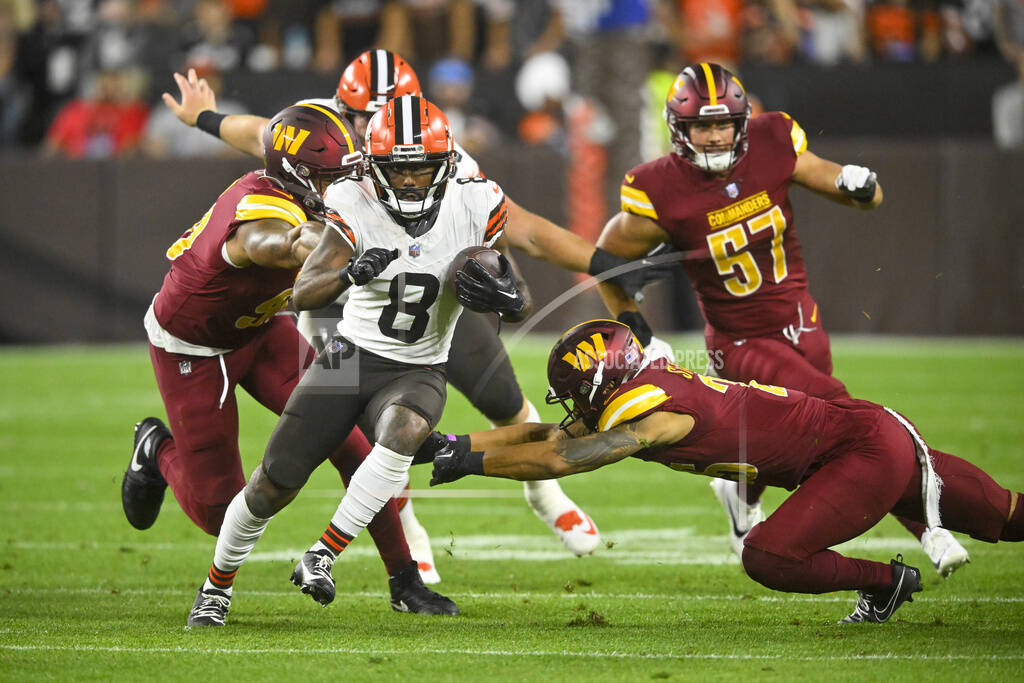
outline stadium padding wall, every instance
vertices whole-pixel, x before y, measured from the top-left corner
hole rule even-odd
[[[888,140],[832,141],[811,139],[811,150],[842,163],[861,163],[877,170],[885,191],[885,204],[873,213],[842,208],[797,187],[791,193],[813,293],[821,305],[825,325],[832,332],[1023,335],[1024,327],[1024,236],[1018,222],[1024,214],[1024,155],[1008,155],[981,141],[895,142]],[[0,325],[0,342],[16,343],[144,340],[141,317],[167,270],[165,248],[198,219],[228,183],[257,164],[245,159],[198,161],[63,161],[10,157],[0,159],[0,172],[8,192],[0,208],[0,284],[15,294]],[[481,166],[519,203],[564,225],[564,166],[560,157],[549,151],[511,147],[480,156]],[[659,285],[652,287],[644,307],[655,328],[696,329],[691,293]],[[519,260],[541,306],[576,283],[576,277],[523,255]],[[569,322],[604,314],[597,292],[590,290],[562,306],[535,327],[540,331],[561,332]]]

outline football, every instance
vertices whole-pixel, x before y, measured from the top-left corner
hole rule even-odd
[[[493,275],[499,277],[504,273],[500,259],[500,254],[497,250],[482,246],[471,246],[460,251],[453,260],[449,269],[448,278],[448,284],[455,292],[455,274],[466,266],[467,261],[471,258],[476,261]]]

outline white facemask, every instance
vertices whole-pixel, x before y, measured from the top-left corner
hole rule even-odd
[[[717,173],[727,170],[732,166],[733,160],[733,150],[714,152],[701,152],[695,149],[692,144],[687,143],[687,147],[691,151],[693,163],[703,170],[712,173]]]

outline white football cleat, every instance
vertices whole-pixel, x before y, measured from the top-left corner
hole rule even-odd
[[[553,480],[524,482],[524,495],[533,512],[548,525],[569,551],[577,556],[591,554],[600,544],[600,535],[596,526],[588,515],[563,492],[557,482]]]
[[[949,531],[940,527],[935,527],[924,532],[920,540],[923,549],[932,562],[940,576],[947,578],[955,571],[970,561],[968,552],[955,538]]]
[[[714,478],[709,484],[728,516],[730,523],[730,541],[732,552],[742,558],[745,537],[754,526],[765,519],[759,501],[753,505],[749,505],[742,500],[739,495],[739,488],[737,483],[726,479]]]
[[[429,537],[425,529],[420,523],[414,513],[412,499],[407,499],[405,505],[400,508],[399,515],[411,556],[416,561],[423,583],[428,584],[436,584],[441,582],[441,578],[436,568]]]

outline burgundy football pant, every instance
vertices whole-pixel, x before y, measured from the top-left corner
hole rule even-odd
[[[264,333],[248,344],[223,356],[223,370],[219,357],[197,357],[170,353],[150,345],[150,353],[159,389],[163,399],[173,437],[162,444],[158,454],[159,467],[183,510],[201,529],[214,536],[218,534],[228,504],[246,484],[238,444],[238,416],[235,387],[240,386],[265,407],[279,415],[313,355],[312,349],[298,332],[290,317],[278,315],[269,323]],[[390,575],[408,567],[411,558],[400,523],[395,501],[391,499],[367,527]],[[345,485],[371,449],[360,429],[355,428],[329,459],[338,470]],[[222,406],[220,402],[225,390],[225,379],[228,386]]]
[[[795,389],[816,397],[831,400],[850,397],[844,384],[832,376],[832,363],[829,338],[823,327],[816,303],[808,295],[802,303],[806,317],[804,326],[812,329],[795,336],[795,344],[780,331],[771,335],[755,337],[739,340],[717,332],[709,327],[705,332],[707,348],[712,352],[712,361],[719,357],[721,367],[716,367],[718,375],[725,379],[747,382],[754,380],[763,383]],[[926,525],[898,515],[898,521],[919,540],[926,529]],[[741,493],[747,502],[755,502],[761,499],[765,486],[756,484],[741,488]]]
[[[830,459],[813,474],[763,522],[754,527],[745,540],[742,564],[750,577],[771,589],[790,592],[815,593],[852,589],[875,591],[892,585],[890,564],[846,557],[828,548],[856,537],[875,525],[889,511],[923,523],[924,509],[921,494],[921,472],[910,433],[888,414],[881,422],[879,432],[868,441]],[[932,450],[934,468],[941,481],[940,511],[943,527],[987,542],[1024,540],[1024,500],[1020,494],[1001,487],[984,471],[959,457]]]

